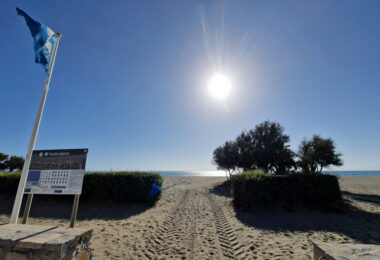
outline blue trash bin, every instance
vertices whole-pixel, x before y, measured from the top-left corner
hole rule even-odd
[[[152,187],[150,194],[150,197],[154,197],[155,196],[160,192],[162,188],[156,184],[154,183],[153,182]]]

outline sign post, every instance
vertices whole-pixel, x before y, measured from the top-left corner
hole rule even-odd
[[[70,226],[68,227],[73,228],[75,227],[75,224],[77,213],[79,203],[79,199],[80,195],[75,195],[74,198],[73,206],[72,211],[70,222]]]
[[[71,216],[70,227],[74,227],[81,192],[82,188],[88,149],[65,149],[61,150],[35,150],[32,155],[29,172],[24,191],[28,196],[27,202],[25,207],[22,224],[26,224],[29,214],[33,198],[33,194],[45,194],[68,195],[75,195],[74,200],[73,208]]]
[[[21,224],[26,224],[29,214],[33,198],[33,194],[28,194],[27,200],[24,211],[22,220]]]

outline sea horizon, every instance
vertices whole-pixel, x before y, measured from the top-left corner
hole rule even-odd
[[[141,172],[158,173],[162,175],[163,176],[182,176],[215,177],[222,177],[226,176],[226,172],[224,171],[216,171],[218,170],[210,171],[180,171],[182,170],[174,171],[175,170],[169,171],[164,171],[148,170],[144,171],[140,170],[134,170],[134,172]],[[346,170],[344,171],[323,171],[324,174],[331,174],[339,176],[380,176],[380,170],[370,170],[356,171],[358,170],[352,171]],[[122,171],[85,171],[88,173],[103,173],[120,172],[124,172]]]

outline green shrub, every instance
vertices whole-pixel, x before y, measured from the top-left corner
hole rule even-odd
[[[163,178],[158,174],[135,172],[119,172],[115,173],[96,173],[86,174],[84,180],[81,199],[88,201],[104,201],[135,202],[150,202],[155,200],[159,197],[161,193],[153,199],[150,197],[150,193],[153,183],[155,183],[159,186],[162,186]]]
[[[263,208],[282,207],[287,209],[291,209],[300,206],[311,208],[324,209],[333,209],[340,205],[342,199],[339,185],[337,177],[333,175],[323,174],[305,174],[277,175],[267,174],[260,170],[250,171],[235,175],[232,179],[232,193],[235,206],[245,209],[254,209]]]
[[[2,195],[11,196],[16,194],[17,189],[21,173],[20,172],[10,173],[4,173],[0,172],[0,194]]]
[[[153,182],[162,187],[163,179],[159,174],[135,172],[117,172],[115,173],[86,173],[84,177],[82,192],[81,197],[81,201],[104,201],[127,202],[137,203],[140,202],[153,202],[159,198],[161,194],[161,192],[154,198],[149,197]],[[0,174],[0,195],[14,196],[16,193],[20,176],[20,173],[8,173],[6,174]],[[43,195],[43,197],[51,197],[53,196]],[[64,198],[66,195],[62,195]]]

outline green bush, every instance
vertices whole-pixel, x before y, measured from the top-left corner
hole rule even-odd
[[[159,198],[160,194],[153,199],[150,197],[150,193],[153,183],[155,183],[159,186],[162,186],[163,182],[163,178],[158,174],[135,172],[119,172],[115,173],[96,173],[86,174],[84,180],[81,199],[88,201],[104,201],[135,202],[151,202]]]
[[[86,173],[84,177],[82,192],[81,197],[81,201],[104,201],[127,202],[131,202],[135,203],[142,202],[153,202],[160,197],[161,192],[153,198],[149,197],[153,182],[162,187],[163,179],[159,174],[135,172],[117,172],[115,173]],[[9,173],[5,174],[0,174],[0,195],[14,196],[16,193],[20,176],[20,173]],[[42,195],[45,197],[50,197],[52,196]]]
[[[17,189],[21,173],[20,172],[10,173],[1,173],[0,171],[0,194],[2,195],[11,196],[16,194]]]
[[[292,209],[298,206],[302,206],[310,208],[325,209],[335,209],[342,201],[339,183],[337,177],[333,175],[323,174],[303,174],[281,175],[274,175],[265,173],[261,170],[242,172],[232,177],[232,193],[235,206],[248,210],[251,209],[265,208],[282,207],[288,209]]]

